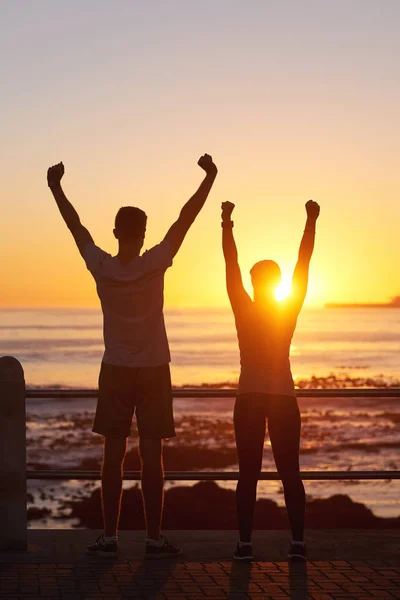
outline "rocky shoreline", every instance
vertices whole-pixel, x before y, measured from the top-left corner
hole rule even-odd
[[[163,525],[164,529],[236,529],[236,515],[235,492],[221,487],[216,482],[199,482],[192,486],[176,486],[166,491]],[[361,503],[354,502],[348,495],[335,495],[326,499],[309,499],[307,503],[306,520],[306,527],[314,529],[336,529],[357,528],[372,529],[391,528],[400,529],[400,518],[384,518],[375,516],[371,510]],[[66,517],[77,519],[77,527],[102,528],[100,490],[96,489],[87,497],[82,499],[66,500],[61,507]],[[270,499],[259,499],[256,506],[254,522],[254,529],[275,530],[288,528],[286,509]],[[144,528],[144,518],[140,487],[136,484],[123,492],[120,528],[136,530]]]

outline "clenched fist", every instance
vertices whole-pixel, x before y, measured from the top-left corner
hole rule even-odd
[[[309,200],[305,205],[307,213],[307,217],[316,221],[318,217],[320,212],[320,207],[318,203],[312,200]]]
[[[221,217],[223,221],[229,221],[231,218],[232,213],[235,206],[232,202],[226,201],[221,204],[221,208],[222,212]]]
[[[64,174],[64,166],[62,162],[50,167],[47,172],[47,179],[48,185],[50,188],[53,186],[60,184],[60,182]]]
[[[197,164],[208,174],[216,174],[217,172],[217,168],[215,164],[213,162],[212,158],[213,157],[208,154],[204,154],[204,155],[200,157]]]

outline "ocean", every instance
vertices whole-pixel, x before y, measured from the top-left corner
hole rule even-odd
[[[319,309],[302,311],[291,349],[291,364],[295,380],[309,379],[313,376],[324,377],[334,374],[339,378],[369,378],[391,382],[400,378],[400,309]],[[16,356],[23,364],[27,386],[34,387],[97,387],[97,378],[103,351],[101,314],[99,310],[55,309],[51,310],[0,310],[0,353]],[[172,379],[174,385],[200,385],[204,383],[237,382],[239,368],[239,358],[233,317],[229,309],[178,309],[165,311],[172,358]]]
[[[400,309],[318,309],[302,311],[291,350],[293,376],[300,387],[379,387],[383,385],[400,385]],[[0,310],[0,354],[16,356],[23,364],[27,387],[97,388],[97,377],[102,354],[102,330],[101,313],[97,310],[54,310]],[[301,469],[316,470],[400,469],[400,401],[396,399],[303,399],[299,401],[302,415]],[[172,377],[174,386],[234,383],[238,378],[239,360],[233,319],[229,309],[183,309],[165,311],[172,356]],[[27,400],[27,454],[29,467],[77,467],[96,468],[101,458],[101,438],[90,431],[96,400]],[[201,465],[201,450],[210,449],[221,452],[234,448],[232,421],[233,399],[177,400],[175,404],[178,437],[166,443],[192,453],[200,470],[213,469],[213,464]],[[307,496],[324,498],[336,494],[347,494],[355,501],[364,503],[378,516],[399,516],[400,481],[350,482],[306,482]],[[98,483],[28,481],[28,506],[47,510],[39,518],[31,520],[30,527],[68,527],[76,525],[63,507],[65,499],[83,497],[95,489]],[[283,503],[281,484],[277,482],[259,482],[259,495]],[[263,469],[275,469],[268,437],[265,442]],[[234,459],[232,464],[222,466],[228,470],[237,470]],[[234,482],[220,482],[221,486],[233,488]],[[134,436],[128,444],[134,449],[137,441]],[[133,482],[125,482],[124,487],[130,487]]]

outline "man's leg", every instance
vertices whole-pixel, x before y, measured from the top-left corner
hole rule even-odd
[[[126,451],[126,438],[121,439],[105,437],[102,471],[102,501],[105,536],[109,537],[117,535],[120,511],[123,473],[123,463]]]
[[[156,541],[160,539],[161,522],[163,509],[164,485],[164,475],[162,455],[162,439],[157,439],[141,438],[139,446],[142,468],[142,491],[147,531],[147,537]]]

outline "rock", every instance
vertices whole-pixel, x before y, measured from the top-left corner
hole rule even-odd
[[[34,520],[38,520],[49,516],[52,514],[52,511],[46,508],[30,507],[29,507],[27,511],[27,515],[28,521]]]
[[[193,486],[179,486],[171,488],[166,492],[163,525],[165,529],[237,529],[235,492],[220,487],[216,482],[198,482]],[[353,501],[347,495],[336,495],[329,498],[311,500],[307,501],[306,522],[307,528],[400,528],[400,518],[389,519],[377,517],[364,505]],[[79,527],[102,528],[100,489],[96,489],[90,496],[80,500],[69,500],[63,503],[62,510],[71,510],[70,517],[79,519]],[[138,484],[123,493],[120,529],[144,529],[144,519],[141,494]],[[281,529],[288,528],[286,509],[267,499],[259,499],[256,504],[254,523],[254,529]]]

